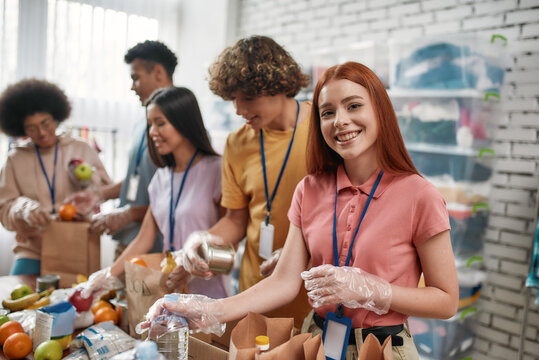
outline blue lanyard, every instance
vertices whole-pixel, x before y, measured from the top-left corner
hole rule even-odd
[[[135,169],[134,170],[134,174],[136,175],[138,174],[138,170],[142,157],[145,146],[144,147],[145,144],[146,132],[144,132],[141,139],[137,152]]]
[[[261,153],[263,172],[265,191],[267,210],[267,214],[265,220],[266,225],[268,225],[270,217],[271,205],[274,199],[288,160],[291,150],[296,131],[300,108],[298,100],[296,100],[297,107],[297,111],[293,134],[289,144],[285,158],[279,174],[277,180],[275,187],[270,198],[269,195],[267,177],[266,165],[264,149],[263,132],[261,128],[259,132],[260,138],[260,143]]]
[[[42,171],[46,179],[47,183],[50,193],[52,206],[52,210],[51,213],[53,214],[56,212],[55,207],[55,181],[56,169],[58,149],[58,141],[55,146],[54,161],[53,173],[52,182],[50,181],[43,163],[39,148],[36,144],[35,148],[36,147],[37,156],[41,166]]]
[[[349,266],[350,261],[353,247],[359,228],[369,206],[375,192],[379,184],[383,174],[381,170],[371,191],[368,199],[362,213],[358,224],[352,239],[345,264],[345,266]],[[339,265],[338,245],[336,227],[337,229],[337,182],[336,180],[335,195],[334,215],[333,220],[333,247],[334,261],[334,265],[338,267]]]
[[[175,251],[173,243],[174,236],[175,218],[175,213],[180,197],[182,193],[186,178],[193,163],[199,151],[198,149],[194,154],[190,160],[184,173],[176,199],[175,204],[173,201],[173,188],[174,168],[171,169],[171,184],[170,197],[169,220],[169,236],[170,250]]]

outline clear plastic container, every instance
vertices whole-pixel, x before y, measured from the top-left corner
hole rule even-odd
[[[156,342],[159,353],[163,355],[167,359],[171,360],[175,359],[186,360],[188,359],[188,353],[189,331],[187,321],[182,317],[165,309],[163,309],[160,315],[154,319],[149,329],[148,338]],[[165,294],[165,300],[170,301],[178,301],[178,294]]]

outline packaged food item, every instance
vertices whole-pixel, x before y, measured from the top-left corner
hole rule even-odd
[[[215,273],[227,274],[230,273],[233,267],[235,258],[235,252],[234,247],[230,245],[222,246],[218,246],[206,241],[201,244],[199,250],[199,254],[205,261],[209,265],[209,270]]]
[[[70,346],[72,348],[77,348],[84,347],[90,360],[105,360],[110,359],[119,354],[134,348],[137,341],[124,332],[110,321],[107,321],[91,326],[78,335],[72,342]]]
[[[72,304],[67,301],[63,301],[56,304],[42,307],[37,310],[36,313],[35,327],[33,335],[33,343],[34,349],[43,342],[50,339],[57,340],[65,350],[71,341],[74,325],[75,315],[76,311]]]

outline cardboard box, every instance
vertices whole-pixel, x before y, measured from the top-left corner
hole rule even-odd
[[[228,352],[215,346],[201,340],[191,335],[189,338],[188,356],[190,360],[209,360],[207,359],[216,360],[228,360]]]

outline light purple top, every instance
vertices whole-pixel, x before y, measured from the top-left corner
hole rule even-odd
[[[192,166],[188,173],[180,199],[175,212],[174,245],[176,250],[182,249],[189,235],[195,231],[206,230],[213,226],[219,219],[219,203],[221,196],[221,158],[217,156],[205,156]],[[149,185],[148,190],[152,212],[158,227],[163,236],[163,251],[170,249],[169,238],[170,184],[171,167],[157,169]],[[229,278],[225,276],[218,276],[209,280],[198,278],[193,278],[188,285],[190,293],[202,294],[214,298],[227,297],[225,282]],[[185,173],[174,173],[174,200],[175,202],[181,182]]]

